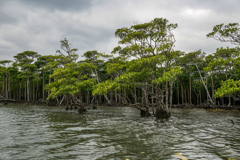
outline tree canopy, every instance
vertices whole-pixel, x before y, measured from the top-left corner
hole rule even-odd
[[[216,49],[215,53],[207,54],[201,50],[192,51],[188,53],[175,49],[174,47],[176,40],[172,31],[178,28],[178,24],[170,23],[167,19],[161,18],[156,18],[148,22],[134,25],[117,29],[115,35],[119,40],[118,45],[112,50],[111,54],[102,53],[96,50],[87,51],[81,54],[82,59],[78,61],[80,55],[77,48],[73,48],[68,39],[65,38],[60,41],[60,50],[57,50],[55,55],[41,55],[33,51],[25,51],[14,56],[14,61],[6,60],[0,60],[0,100],[10,99],[29,101],[40,101],[48,104],[57,105],[90,104],[129,105],[138,108],[141,112],[142,117],[152,115],[158,118],[169,117],[171,114],[171,108],[175,105],[200,105],[204,104],[219,105],[231,105],[239,103],[240,97],[240,68],[240,61],[239,46],[234,48],[227,47],[225,48],[221,47]],[[212,31],[206,36],[224,42],[229,42],[236,45],[240,45],[239,27],[239,23],[231,23],[226,25],[222,24],[214,26]]]

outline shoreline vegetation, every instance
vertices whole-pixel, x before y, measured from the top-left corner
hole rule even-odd
[[[215,109],[228,109],[239,110],[240,100],[240,28],[238,23],[230,23],[226,25],[222,24],[214,26],[212,31],[207,36],[207,38],[213,38],[222,42],[228,42],[238,46],[234,48],[217,48],[215,53],[207,55],[201,50],[185,53],[184,51],[174,50],[176,40],[172,31],[178,28],[178,24],[170,23],[167,19],[161,18],[155,18],[154,20],[141,24],[136,24],[130,27],[121,28],[116,30],[115,36],[119,38],[119,46],[115,47],[111,54],[101,53],[95,50],[86,52],[82,54],[83,60],[78,61],[79,56],[77,48],[72,48],[69,40],[65,38],[60,41],[60,50],[57,50],[55,55],[41,55],[34,51],[25,51],[14,56],[14,61],[8,60],[0,60],[0,103],[21,103],[42,104],[52,106],[66,106],[66,110],[71,109],[78,109],[79,113],[87,112],[84,106],[91,106],[96,110],[98,105],[114,105],[135,107],[141,111],[140,113],[142,117],[147,117],[153,114],[157,119],[171,117],[171,108],[192,108]]]

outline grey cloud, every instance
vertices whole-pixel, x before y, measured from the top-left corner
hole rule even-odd
[[[234,13],[239,11],[239,0],[207,0],[184,0],[183,3],[191,7],[196,8],[203,8],[210,9],[216,12],[218,12],[218,14],[224,13],[225,14],[229,14]]]
[[[89,0],[19,0],[19,2],[22,2],[33,7],[43,8],[51,10],[55,10],[70,11],[83,11],[87,9],[92,6],[91,2],[93,1]]]
[[[231,0],[227,1],[223,0],[173,0],[169,1],[161,0],[120,0],[53,0],[20,0],[0,1],[0,28],[0,60],[4,59],[8,59],[17,54],[26,50],[33,50],[43,55],[48,54],[55,54],[56,50],[60,48],[60,40],[64,38],[69,39],[73,47],[79,49],[78,54],[81,54],[89,50],[97,50],[100,52],[110,53],[112,49],[118,45],[117,42],[119,39],[115,37],[114,32],[119,28],[132,26],[134,22],[145,23],[157,17],[167,18],[170,23],[178,23],[179,27],[174,32],[177,41],[175,49],[189,52],[201,49],[208,53],[213,53],[217,47],[231,45],[228,43],[223,43],[210,39],[206,39],[206,34],[210,32],[215,24],[233,22],[238,22],[239,20],[236,8],[240,5],[239,0]],[[199,10],[208,11],[203,15],[196,16],[194,12]],[[184,12],[190,8],[190,14],[188,15]]]
[[[4,24],[11,24],[17,22],[17,19],[1,11],[0,12],[0,26]]]

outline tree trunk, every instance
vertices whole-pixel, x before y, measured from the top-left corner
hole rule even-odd
[[[6,79],[5,92],[5,96],[7,100],[8,98],[8,79],[6,75],[5,81]]]
[[[143,89],[141,90],[142,100],[142,106],[144,103],[144,96]]]
[[[168,110],[164,109],[161,107],[157,107],[156,110],[155,116],[157,119],[168,118],[172,115],[170,113]]]
[[[118,95],[117,97],[118,93],[117,95],[117,89],[115,92],[115,102],[117,105],[118,101]]]
[[[146,117],[150,116],[149,109],[148,97],[147,90],[147,86],[143,86],[142,91],[142,100],[141,115],[142,117]],[[145,104],[144,106],[144,102],[145,100]]]
[[[22,82],[20,82],[19,93],[19,100],[21,100],[21,94]]]
[[[184,104],[184,97],[183,84],[181,82],[181,92],[182,104]]]
[[[200,106],[202,104],[201,91],[201,87],[200,90],[200,100],[199,98]]]
[[[208,97],[211,104],[214,104],[212,100],[206,85],[205,84],[203,80],[202,76],[198,67],[196,63],[195,65],[199,73],[202,83],[203,84],[205,88],[207,93],[207,97]]]
[[[43,95],[42,99],[45,100],[45,92],[44,94],[45,83],[44,70],[43,71],[43,78],[42,87],[43,85],[42,92],[42,97]]]
[[[9,72],[8,85],[8,92],[9,96],[8,96],[11,100],[11,74]]]
[[[173,97],[172,99],[173,95],[173,82],[170,82],[170,100],[169,98],[170,103],[169,107],[171,110],[172,104]]]
[[[229,101],[228,106],[231,106],[231,97],[229,93],[228,98]]]
[[[178,106],[179,104],[179,85],[177,80],[177,94]]]
[[[25,87],[25,101],[27,101],[27,82],[26,80]]]
[[[162,83],[161,98],[161,104],[164,104],[164,83]]]
[[[30,94],[29,81],[29,74],[27,77],[27,100],[29,103],[30,99]]]
[[[86,99],[86,103],[89,104],[89,90],[87,93]]]
[[[192,83],[191,85],[191,66],[190,66],[189,79],[190,83],[189,84],[189,104],[191,105],[192,104],[192,100],[191,87]]]
[[[32,80],[32,84],[31,88],[32,86],[31,99],[33,103],[34,101],[34,80]]]
[[[109,99],[105,93],[104,95],[105,99],[107,100],[108,104],[112,104],[111,103]]]
[[[152,84],[152,96],[151,101],[153,107],[154,104],[154,84]]]
[[[168,109],[168,102],[169,104],[168,99],[169,101],[168,97],[169,99],[168,95],[169,97],[168,89],[168,82],[166,82],[165,89],[165,109]]]
[[[37,101],[39,97],[38,93],[40,93],[38,91],[39,87],[38,80],[37,78],[37,86],[35,96],[35,97]]]
[[[51,78],[49,76],[49,85],[51,82]],[[50,94],[50,91],[48,91],[48,98]]]
[[[4,87],[5,81],[3,77],[2,88],[2,93],[0,93],[4,96],[5,93],[4,92],[5,85]]]
[[[111,91],[110,94],[110,101],[112,105],[113,102],[113,91]]]
[[[216,99],[214,97],[214,86],[213,77],[211,75],[212,87],[212,98],[214,105],[216,103]]]

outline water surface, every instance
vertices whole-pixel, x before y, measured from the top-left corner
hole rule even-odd
[[[201,110],[173,109],[172,117],[167,120],[157,120],[153,118],[141,118],[137,109],[126,107],[100,107],[96,110],[89,110],[86,114],[82,115],[78,114],[77,111],[65,111],[63,107],[35,106],[10,104],[6,106],[0,106],[0,159],[2,160],[49,159],[107,160],[126,160],[124,159],[137,160],[147,159],[156,160],[172,160],[181,158],[173,153],[178,153],[190,160],[219,160],[231,158],[234,159],[240,159],[240,112],[234,111],[217,111]],[[233,120],[234,126],[230,120]]]

